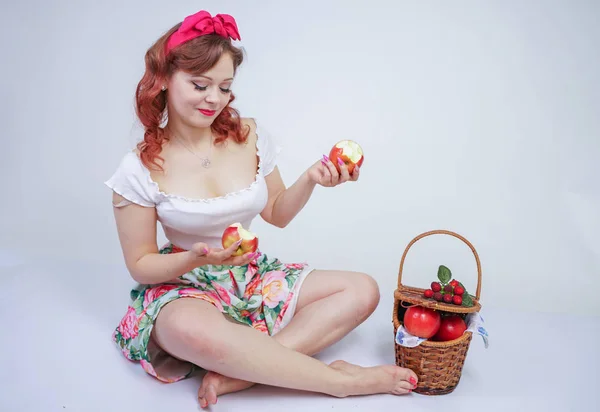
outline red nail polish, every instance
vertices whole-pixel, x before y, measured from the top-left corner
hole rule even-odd
[[[409,382],[414,385],[416,386],[417,382],[415,378],[414,377],[410,377]]]
[[[204,248],[203,250],[204,254],[208,254],[208,252],[209,252],[207,248]]]
[[[342,166],[344,163],[342,160],[338,158],[337,161],[340,166]]]

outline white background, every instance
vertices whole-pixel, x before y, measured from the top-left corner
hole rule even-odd
[[[278,164],[287,185],[340,139],[354,139],[364,147],[366,158],[360,182],[333,189],[319,188],[296,220],[283,230],[267,226],[260,218],[253,224],[265,251],[289,261],[307,261],[318,267],[365,271],[377,278],[384,296],[381,317],[391,313],[391,297],[396,284],[400,257],[410,239],[431,229],[452,229],[470,240],[480,254],[483,270],[482,300],[483,306],[535,311],[600,314],[600,243],[596,234],[600,231],[600,115],[598,4],[582,1],[426,1],[286,1],[146,1],[93,2],[51,1],[3,2],[0,14],[1,67],[0,85],[3,157],[0,165],[3,178],[0,220],[0,246],[6,256],[20,259],[43,258],[85,265],[101,263],[124,269],[113,219],[109,189],[102,184],[141,135],[133,110],[133,92],[142,73],[144,52],[156,38],[178,21],[201,8],[236,16],[247,55],[234,88],[242,115],[259,117],[285,148]],[[473,292],[476,272],[472,252],[457,239],[437,235],[420,241],[410,251],[404,279],[408,285],[424,286],[435,279],[438,264],[446,264]],[[86,270],[81,270],[81,288],[86,288]],[[125,297],[129,290],[115,289],[112,293]]]

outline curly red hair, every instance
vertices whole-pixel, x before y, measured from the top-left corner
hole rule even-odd
[[[135,98],[136,113],[144,128],[144,138],[137,145],[141,160],[146,167],[150,169],[154,165],[159,170],[163,170],[157,160],[164,161],[160,156],[163,144],[168,138],[160,126],[166,118],[167,93],[162,90],[163,83],[177,70],[182,70],[189,73],[201,74],[213,67],[224,53],[228,53],[233,59],[235,73],[243,60],[243,54],[241,50],[233,46],[230,40],[215,34],[200,36],[181,45],[170,51],[169,55],[165,55],[165,45],[170,35],[182,24],[178,23],[157,40],[147,51],[145,57],[145,72],[136,89]],[[215,145],[231,138],[238,143],[246,142],[250,128],[243,129],[241,119],[238,111],[229,105],[236,99],[232,93],[228,104],[216,118],[212,124],[211,129],[215,136]]]

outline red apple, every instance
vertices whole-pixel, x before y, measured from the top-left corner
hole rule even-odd
[[[437,333],[433,336],[432,340],[437,341],[448,341],[456,339],[462,336],[466,330],[467,326],[464,320],[458,315],[451,315],[441,318],[441,324]]]
[[[225,249],[229,247],[240,239],[242,239],[242,241],[238,248],[234,251],[233,256],[240,256],[244,254],[256,252],[258,248],[258,237],[253,233],[243,228],[240,223],[234,223],[225,229],[222,236],[222,244]]]
[[[338,159],[342,160],[346,165],[351,175],[356,165],[357,166],[362,166],[364,159],[363,150],[359,144],[351,140],[342,140],[334,145],[330,152],[329,157],[332,162],[336,167],[339,173],[340,171],[340,166],[338,162]]]
[[[437,333],[441,323],[441,316],[439,312],[432,309],[416,305],[408,308],[405,313],[403,321],[407,331],[414,336],[429,339]]]

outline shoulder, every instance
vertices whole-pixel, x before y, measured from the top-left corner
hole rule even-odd
[[[279,142],[270,132],[267,127],[264,126],[262,122],[253,117],[246,118],[241,118],[243,127],[250,126],[250,132],[248,138],[248,143],[256,146],[264,175],[268,175],[276,166],[278,156],[282,149],[282,148]]]
[[[254,145],[257,140],[257,128],[258,126],[255,118],[249,117],[240,118],[242,133],[247,133],[246,143],[250,145]]]
[[[129,200],[140,205],[150,207],[155,205],[155,192],[150,182],[149,175],[146,171],[137,153],[133,150],[126,153],[120,160],[116,169],[110,178],[103,183],[116,193]]]
[[[257,118],[253,117],[245,117],[240,119],[242,126],[244,131],[249,130],[248,139],[248,143],[252,144],[256,143],[261,146],[267,146],[273,142],[273,136],[269,132]]]

